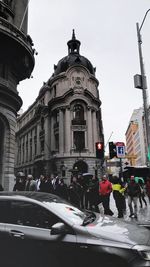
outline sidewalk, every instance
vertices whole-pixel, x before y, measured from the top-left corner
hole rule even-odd
[[[142,222],[149,222],[150,224],[150,206],[149,201],[147,196],[145,197],[147,204],[146,208],[144,202],[143,204],[143,208],[140,208],[140,204],[138,199],[138,206],[137,219],[133,218],[131,218],[129,217],[130,213],[128,205],[127,197],[126,200],[126,214],[124,216],[124,220],[129,221],[136,221],[134,220]],[[118,214],[115,204],[112,194],[111,193],[110,201],[110,205],[111,209],[114,213],[113,217],[117,217],[118,215]]]

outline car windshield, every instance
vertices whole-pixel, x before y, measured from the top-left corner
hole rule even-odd
[[[60,218],[64,218],[71,223],[77,224],[80,225],[85,225],[84,222],[87,222],[86,218],[90,219],[89,218],[89,212],[83,211],[79,209],[78,208],[73,206],[68,203],[58,203],[50,202],[46,202],[44,203],[50,207],[52,211],[56,212],[57,214]]]

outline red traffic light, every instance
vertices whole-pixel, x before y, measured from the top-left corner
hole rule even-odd
[[[100,159],[103,159],[104,157],[104,142],[97,142],[95,143],[96,149],[96,157]]]
[[[98,151],[99,150],[103,149],[103,144],[101,142],[97,142],[96,144],[97,146]]]

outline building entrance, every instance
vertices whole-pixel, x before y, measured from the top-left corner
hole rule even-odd
[[[87,162],[86,164],[83,160],[79,160],[81,161],[78,161],[74,164],[73,169],[78,170],[78,173],[87,173],[88,171],[88,167]]]

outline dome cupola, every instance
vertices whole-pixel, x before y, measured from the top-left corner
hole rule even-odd
[[[68,40],[67,46],[68,44],[68,54],[72,54],[75,53],[79,54],[80,44],[81,44],[79,40],[76,39],[74,30],[73,28],[72,38],[69,42]]]
[[[65,57],[60,60],[57,65],[54,65],[54,72],[53,76],[55,76],[63,72],[67,71],[68,68],[75,65],[79,65],[83,66],[88,69],[91,74],[95,76],[95,69],[89,60],[85,57],[80,55],[79,51],[80,49],[80,41],[76,39],[75,35],[75,31],[73,29],[72,38],[72,39],[68,41],[67,46],[68,44],[68,56]]]

